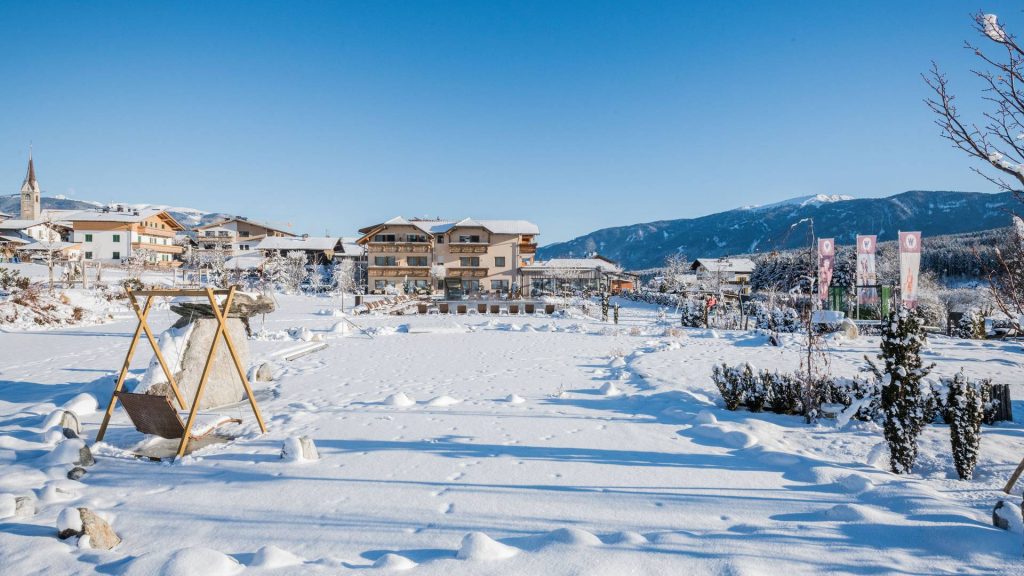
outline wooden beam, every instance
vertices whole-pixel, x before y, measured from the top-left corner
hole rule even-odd
[[[209,353],[205,362],[192,404],[189,411],[189,415],[185,425],[185,429],[175,457],[182,457],[187,449],[193,424],[198,411],[203,392],[210,375],[218,345],[221,339],[221,334],[225,328],[222,315],[217,314],[218,325],[213,336]],[[205,292],[214,311],[219,311],[215,296],[215,291],[211,288],[206,288]],[[234,294],[233,286],[228,292],[225,304],[225,310],[229,310]]]
[[[122,388],[127,375],[134,352],[144,325],[152,304],[152,296],[147,298],[141,314],[139,314],[139,322],[136,328],[109,403],[95,441],[98,442],[102,440],[116,405],[117,399],[117,394]],[[137,304],[135,300],[135,296],[130,289],[126,291],[129,299],[137,309]]]
[[[207,291],[203,289],[149,289],[136,291],[133,293],[138,296],[182,296],[203,297],[207,296]],[[227,295],[232,290],[226,289],[209,289],[216,295]]]
[[[147,319],[143,317],[134,297],[129,299],[135,312],[139,317],[142,328],[169,383],[179,405],[182,409],[186,408],[182,395],[172,372],[167,365],[158,345],[148,325]],[[153,296],[149,296],[147,301],[152,300]]]
[[[230,301],[233,297],[234,291],[234,287],[228,297],[228,301],[222,313],[218,308],[214,302],[212,309],[219,322],[224,328],[221,333],[240,378],[248,398],[251,407],[259,425],[262,433],[266,433],[266,427],[255,399],[253,391],[247,378],[246,372],[239,358],[226,326],[227,317],[230,307]]]

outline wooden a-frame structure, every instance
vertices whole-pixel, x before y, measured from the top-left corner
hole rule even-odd
[[[173,374],[169,368],[149,327],[147,319],[155,297],[207,297],[218,325],[194,396],[191,403],[185,429],[176,453],[177,458],[184,455],[191,437],[191,431],[206,384],[209,379],[219,342],[223,340],[238,373],[261,432],[266,433],[266,427],[245,372],[226,326],[226,321],[235,293],[235,286],[228,289],[176,289],[126,290],[129,302],[138,318],[138,324],[136,328],[100,428],[96,437],[97,442],[102,440],[118,400],[118,393],[122,391],[140,335],[144,333],[165,375],[179,406],[185,410],[185,403]],[[216,296],[225,296],[223,307],[218,305]],[[136,297],[147,297],[141,309]]]

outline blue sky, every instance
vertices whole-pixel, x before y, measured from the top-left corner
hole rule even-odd
[[[1011,30],[1024,30],[1024,8],[1017,2],[618,2],[409,2],[332,2],[5,2],[0,5],[0,137],[0,181],[10,194],[21,185],[29,140],[34,142],[38,174],[45,193],[87,200],[163,203],[290,223],[300,232],[346,234],[394,215],[530,219],[541,225],[543,243],[564,240],[601,227],[686,217],[815,193],[883,196],[911,189],[993,190],[969,170],[970,162],[940,138],[921,100],[928,94],[919,76],[934,59],[948,70],[968,112],[977,93],[962,40],[973,38],[969,14],[978,9],[996,13]]]

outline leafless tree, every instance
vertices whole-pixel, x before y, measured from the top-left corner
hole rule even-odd
[[[970,156],[988,165],[989,172],[973,166],[974,171],[1001,189],[1012,192],[1019,201],[1024,202],[1024,50],[1013,35],[1005,30],[994,15],[980,12],[974,15],[974,28],[989,51],[984,50],[981,44],[965,41],[964,46],[978,58],[979,66],[971,71],[985,86],[980,97],[989,107],[978,121],[967,120],[958,111],[947,77],[933,61],[932,70],[923,76],[934,94],[925,103],[937,115],[936,124],[941,128],[941,135]],[[1019,218],[1014,217],[1014,232],[1004,253],[997,251],[997,265],[987,272],[993,297],[1000,309],[1012,318],[1024,313],[1020,283],[1024,280],[1019,266],[1021,243]]]
[[[974,15],[974,27],[991,51],[983,50],[981,44],[965,41],[964,47],[973,52],[979,61],[979,66],[970,71],[986,85],[980,98],[988,104],[988,110],[982,113],[983,119],[976,121],[967,120],[959,112],[947,78],[934,61],[931,70],[922,77],[934,93],[925,103],[937,115],[936,124],[941,128],[941,135],[970,156],[980,160],[996,171],[994,175],[987,173],[976,167],[971,169],[1002,189],[1013,192],[1024,202],[1024,124],[1024,51],[1013,36],[1004,30],[994,15],[980,12]]]

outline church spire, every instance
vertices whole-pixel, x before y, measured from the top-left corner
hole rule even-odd
[[[30,146],[27,175],[21,189],[21,202],[20,219],[35,220],[41,217],[41,192],[40,187],[36,179],[31,144]]]

